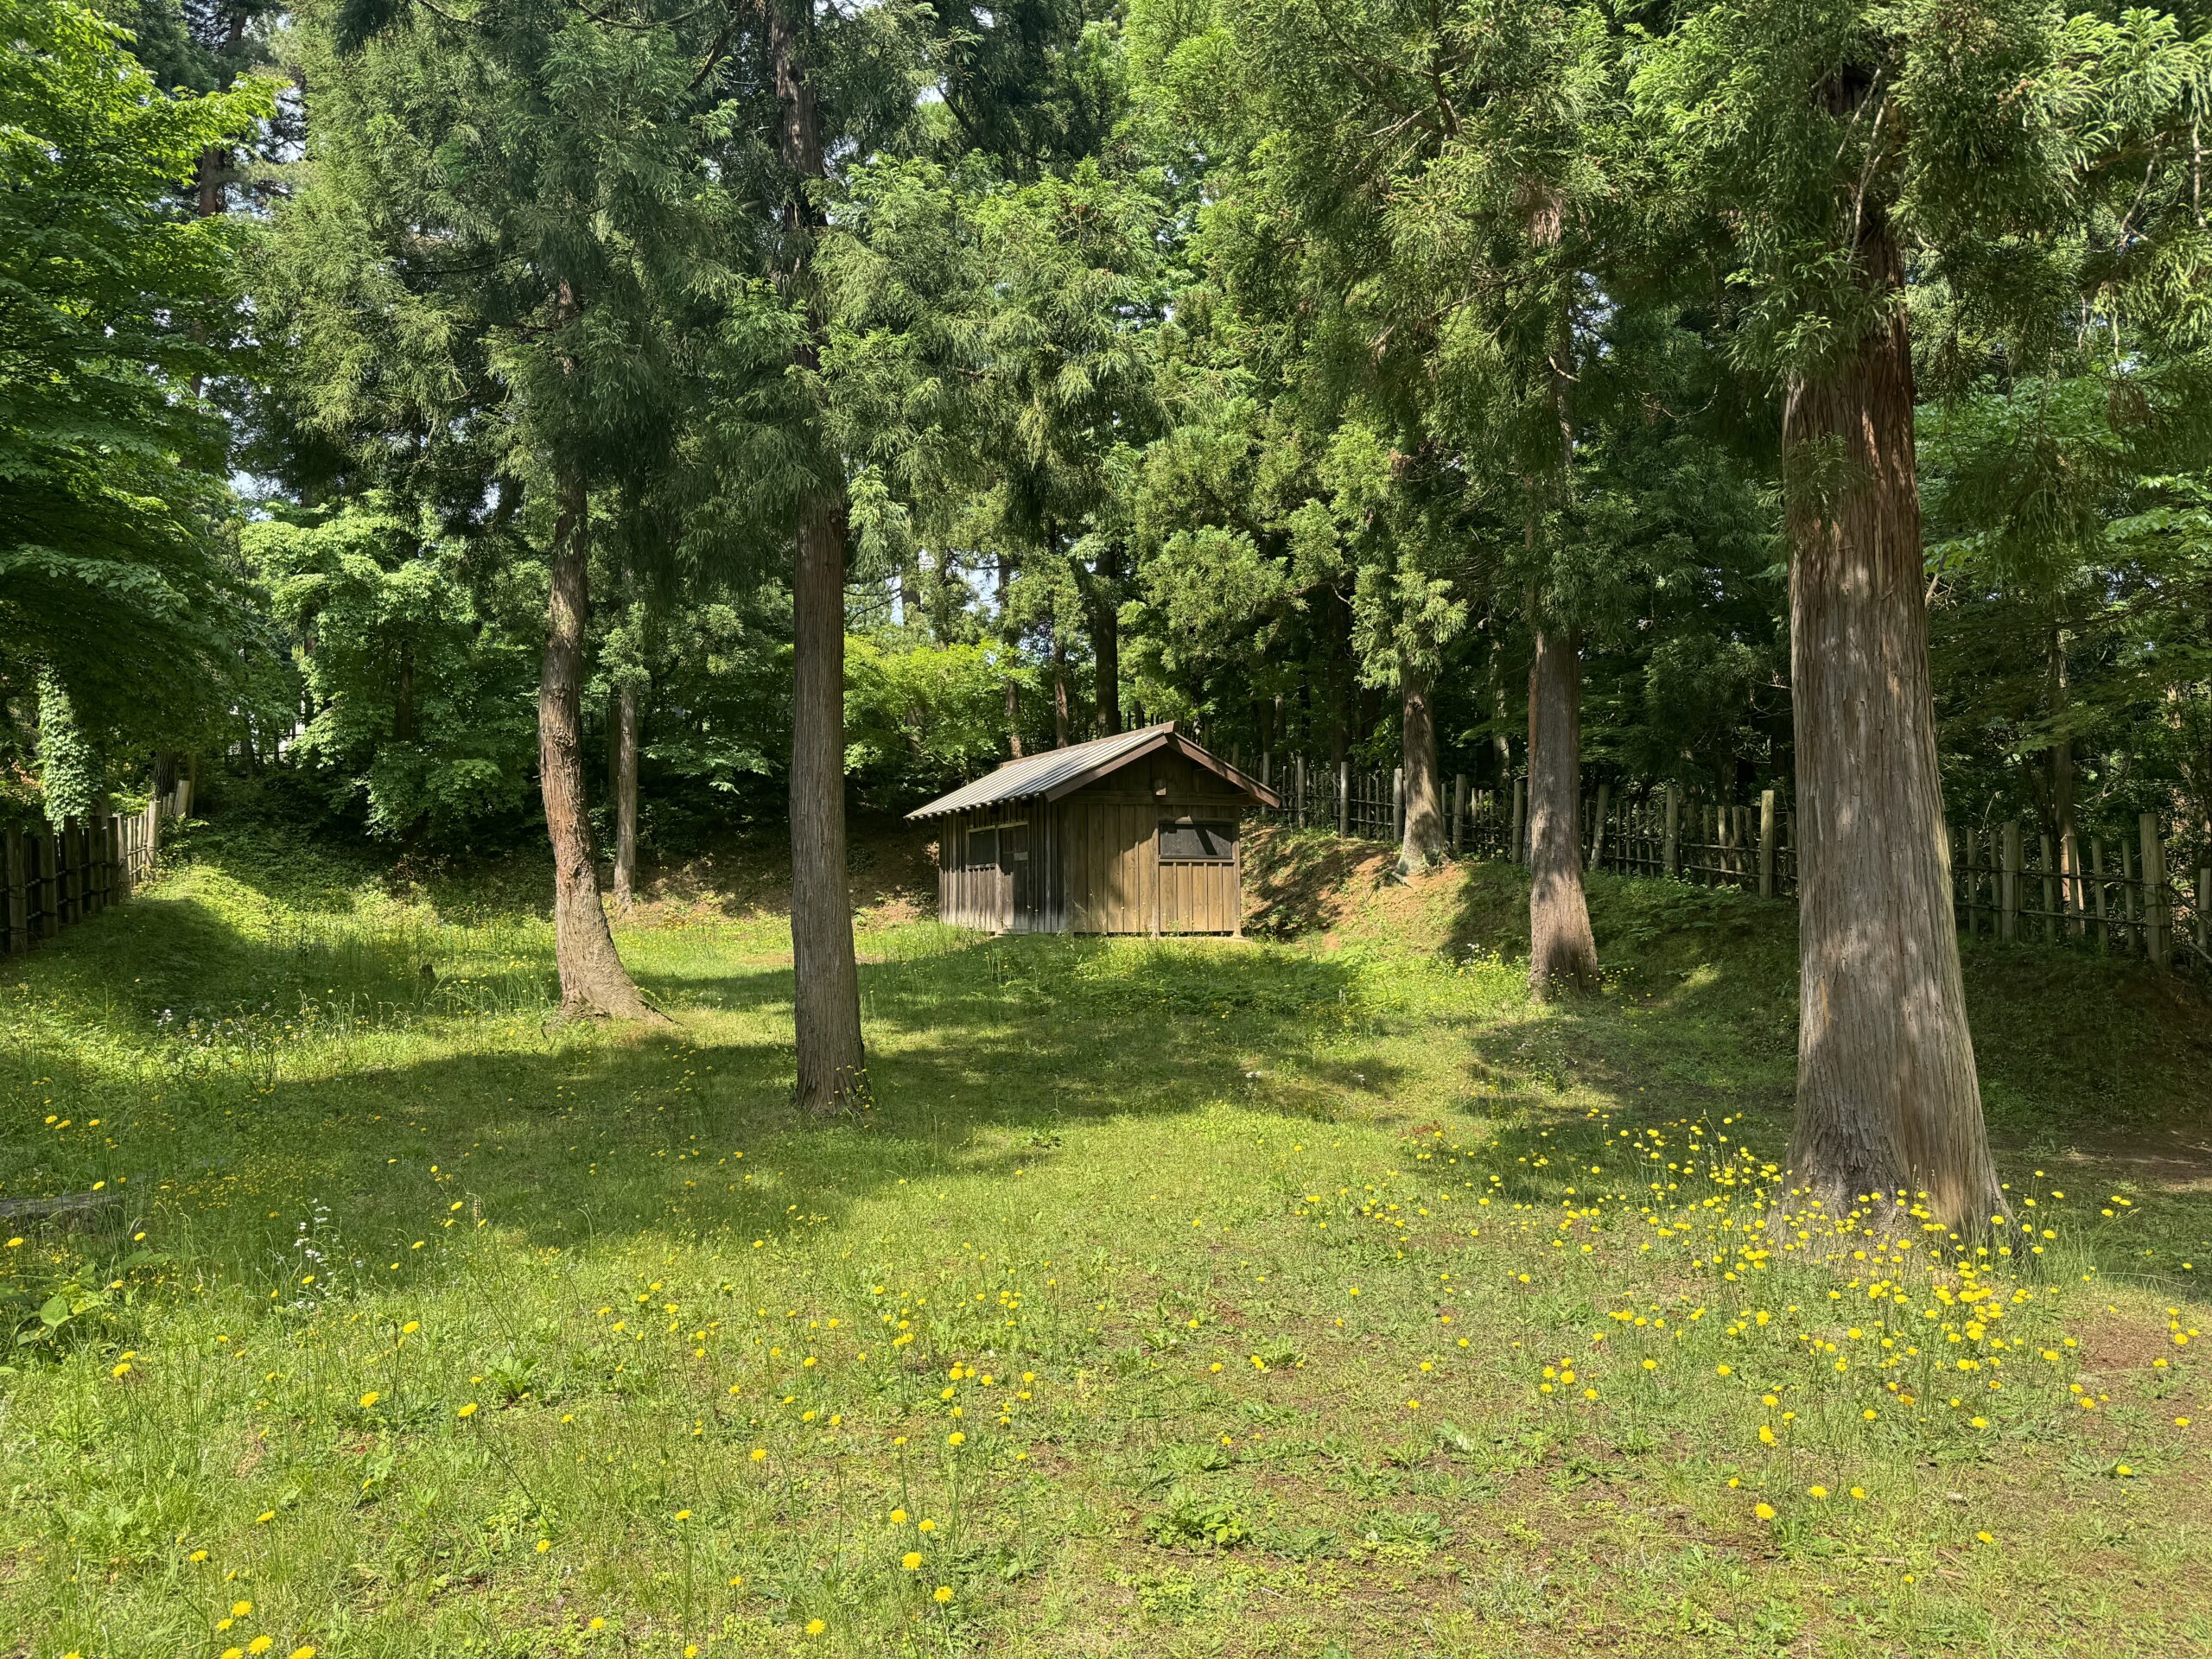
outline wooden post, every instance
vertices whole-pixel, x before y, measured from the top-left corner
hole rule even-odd
[[[1390,830],[1390,841],[1394,845],[1402,842],[1403,836],[1404,803],[1404,773],[1402,766],[1393,770]]]
[[[2164,969],[2170,961],[2169,922],[2164,845],[2158,815],[2146,810],[2139,817],[2144,908],[2144,934],[2146,954],[2153,964]]]
[[[1591,842],[1587,868],[1592,869],[1600,868],[1605,849],[1606,818],[1609,809],[1610,783],[1601,782],[1599,786],[1592,818]]]
[[[1759,807],[1758,888],[1761,898],[1776,897],[1776,863],[1778,827],[1776,790],[1769,788],[1762,791]]]
[[[1292,821],[1294,828],[1303,828],[1305,821],[1306,758],[1300,754],[1294,757],[1293,770],[1293,784]]]
[[[2003,825],[1999,887],[1999,937],[2007,942],[2017,939],[2019,907],[2021,866],[2021,824],[2017,819],[2008,821]]]
[[[1664,874],[1670,877],[1680,877],[1681,871],[1680,848],[1681,802],[1677,785],[1670,782],[1665,788],[1663,850]]]
[[[2093,862],[2094,907],[2097,922],[2096,932],[2100,954],[2109,954],[2111,941],[2104,848],[2101,836],[2092,836],[2091,855]]]
[[[1527,779],[1523,774],[1514,779],[1513,801],[1512,847],[1510,855],[1514,862],[1525,864],[1527,861]]]
[[[1463,849],[1467,789],[1467,780],[1465,773],[1456,773],[1454,779],[1451,837],[1451,847],[1455,856],[1460,854]]]

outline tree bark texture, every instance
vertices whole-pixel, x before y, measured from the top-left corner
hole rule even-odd
[[[1594,989],[1599,981],[1598,956],[1587,911],[1580,819],[1580,738],[1581,673],[1579,637],[1545,618],[1540,593],[1533,585],[1527,594],[1528,620],[1534,644],[1530,671],[1528,808],[1531,948],[1529,981],[1533,993],[1542,997],[1561,988]],[[1533,473],[1528,493],[1525,532],[1532,556],[1553,536],[1545,523],[1548,508],[1564,508],[1571,499],[1573,458],[1570,369],[1573,342],[1568,297],[1562,289],[1553,316],[1553,338],[1543,390],[1557,445],[1549,467]],[[1557,190],[1546,181],[1531,185],[1528,234],[1532,248],[1557,248],[1564,232],[1563,205]]]
[[[847,868],[844,781],[843,684],[845,537],[842,519],[829,502],[817,499],[803,509],[793,596],[796,635],[793,743],[790,791],[793,870],[791,917],[798,1103],[809,1111],[825,1116],[866,1105],[867,1081]]]
[[[1796,1124],[1786,1157],[1794,1206],[1813,1202],[1841,1217],[1875,1196],[1888,1225],[1899,1192],[1950,1227],[1978,1233],[2005,1209],[1988,1149],[1961,981],[1932,706],[1914,444],[1914,392],[1909,334],[1896,246],[1876,214],[1861,237],[1866,280],[1895,303],[1889,321],[1818,379],[1798,378],[1787,387],[1783,425],[1801,899],[1801,1016]]]
[[[1067,656],[1065,645],[1055,633],[1052,648],[1052,662],[1055,736],[1055,747],[1065,748],[1071,743],[1071,712],[1067,672]]]
[[[1118,599],[1121,578],[1119,551],[1109,544],[1101,552],[1094,574],[1088,612],[1094,663],[1095,736],[1117,735],[1123,728],[1120,696]]]
[[[1427,869],[1441,859],[1446,844],[1433,715],[1432,677],[1426,672],[1402,667],[1402,763],[1403,779],[1403,821],[1399,871],[1404,874]]]
[[[549,622],[538,702],[541,789],[555,868],[556,953],[563,1014],[636,1019],[660,1018],[643,999],[618,957],[601,898],[585,801],[581,707],[585,632],[588,618],[588,563],[589,537],[588,501],[583,485],[572,475],[563,479],[552,547]]]
[[[1579,800],[1580,666],[1578,642],[1570,632],[1536,625],[1529,683],[1528,849],[1531,876],[1529,985],[1541,997],[1564,988],[1592,989],[1599,982],[1599,963],[1584,890]]]
[[[868,1096],[847,869],[844,788],[843,671],[847,530],[840,486],[804,499],[798,518],[794,574],[794,704],[790,792],[792,848],[791,931],[793,949],[796,1098],[802,1109],[823,1116],[866,1106]],[[795,365],[811,383],[818,371],[823,320],[811,282],[810,260],[819,212],[803,194],[825,170],[817,107],[807,73],[813,13],[798,0],[771,0],[766,10],[779,114],[779,156],[797,183],[785,219],[791,244],[785,288],[806,301],[809,327],[795,350]]]
[[[613,896],[618,912],[627,914],[634,902],[637,868],[640,717],[638,688],[626,681],[618,692],[615,715],[615,782],[614,795],[616,829],[613,868]]]

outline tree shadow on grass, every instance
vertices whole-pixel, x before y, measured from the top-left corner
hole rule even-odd
[[[1599,874],[1586,883],[1605,985],[1601,992],[1510,1010],[1474,1035],[1470,1077],[1506,1104],[1539,1114],[1559,1103],[1536,1084],[1570,1083],[1610,1104],[1623,1125],[1734,1115],[1749,1120],[1762,1142],[1778,1153],[1794,1107],[1798,1002],[1796,906],[1737,892]],[[1967,938],[1961,944],[1967,1007],[1990,1133],[2007,1173],[2058,1160],[2091,1170],[2158,1201],[2168,1236],[2202,1239],[2212,1223],[2212,1009],[2201,991],[2142,965],[2064,950]],[[1526,962],[1526,873],[1509,864],[1462,866],[1447,950]]]
[[[852,1206],[902,1182],[1000,1171],[1048,1156],[1062,1131],[1086,1122],[1168,1118],[1254,1096],[1245,1080],[1255,1056],[1328,1096],[1344,1086],[1333,1058],[1300,1061],[1315,1028],[1357,992],[1351,965],[1226,944],[989,938],[944,931],[925,952],[863,966],[874,1103],[862,1119],[808,1124],[791,1106],[788,964],[763,963],[717,973],[707,951],[640,975],[650,991],[679,1007],[676,1029],[543,1026],[536,1013],[461,1017],[441,1011],[404,943],[354,962],[354,986],[392,1013],[351,1034],[321,1033],[303,1063],[264,1065],[229,1035],[199,1056],[145,1018],[158,993],[145,989],[103,1052],[87,1053],[59,1029],[0,1045],[12,1067],[43,1077],[68,1063],[78,1098],[111,1101],[92,1161],[32,1163],[19,1147],[4,1185],[83,1180],[97,1163],[128,1180],[136,1214],[159,1208],[168,1247],[187,1266],[279,1283],[296,1225],[318,1201],[331,1205],[363,1260],[428,1263],[410,1246],[480,1216],[538,1247],[569,1249],[594,1240],[725,1241],[732,1249],[840,1219]],[[143,931],[201,966],[208,985],[254,989],[274,1000],[325,995],[329,963],[273,946],[187,900],[143,913]],[[70,1000],[92,1002],[111,963],[68,963]],[[1386,1090],[1394,1078],[1370,1061],[1369,1086]]]

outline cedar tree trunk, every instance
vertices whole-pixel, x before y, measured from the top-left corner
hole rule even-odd
[[[1988,1149],[1963,995],[1932,705],[1914,443],[1914,388],[1898,255],[1884,221],[1872,211],[1860,245],[1867,280],[1892,303],[1889,321],[1817,379],[1795,378],[1786,390],[1783,431],[1801,883],[1801,1017],[1796,1125],[1785,1160],[1795,1205],[1814,1202],[1838,1217],[1876,1200],[1923,1205],[1935,1221],[1971,1235],[2005,1210]]]
[[[1407,667],[1401,670],[1402,722],[1403,821],[1399,871],[1407,874],[1428,868],[1442,857],[1446,843],[1433,705],[1432,676]]]
[[[845,533],[841,517],[827,500],[810,501],[800,521],[794,594],[795,642],[794,727],[790,792],[793,870],[791,913],[798,1103],[807,1111],[826,1116],[865,1104],[867,1082],[847,868],[844,786],[843,688]]]
[[[1580,665],[1578,642],[1571,633],[1536,625],[1529,684],[1528,818],[1529,860],[1531,875],[1529,984],[1539,997],[1564,988],[1592,989],[1598,984],[1599,966],[1583,883],[1579,808]]]
[[[559,514],[553,535],[548,636],[543,656],[538,708],[542,794],[555,866],[556,953],[563,1015],[660,1019],[643,1000],[616,952],[601,898],[585,804],[581,709],[584,638],[588,615],[588,512],[584,486],[571,474],[560,481]]]
[[[847,874],[842,709],[847,528],[839,493],[817,493],[802,501],[798,521],[794,575],[794,702],[791,791],[796,1097],[803,1110],[826,1116],[867,1103],[868,1083]],[[767,30],[779,111],[778,151],[797,182],[785,219],[791,252],[785,283],[807,302],[809,327],[795,349],[795,366],[810,385],[817,377],[823,321],[811,283],[810,257],[819,213],[804,192],[825,175],[821,134],[805,59],[811,44],[811,8],[804,0],[768,0]]]

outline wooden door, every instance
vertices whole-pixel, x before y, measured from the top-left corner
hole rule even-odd
[[[1157,832],[1160,925],[1161,933],[1182,934],[1235,932],[1238,919],[1237,823],[1229,817],[1201,813],[1160,818]]]
[[[1031,931],[1036,897],[1032,870],[1030,825],[1018,822],[1000,825],[998,840],[999,871],[999,927],[1016,931]]]

